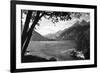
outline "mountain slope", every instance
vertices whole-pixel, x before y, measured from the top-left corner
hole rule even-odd
[[[33,31],[31,39],[33,41],[47,41],[50,40],[44,37],[34,30]]]
[[[77,22],[71,27],[67,29],[63,30],[59,37],[56,39],[61,40],[78,40],[80,35],[81,37],[83,33],[84,35],[84,31],[85,33],[89,28],[90,30],[90,23],[83,20],[83,21],[79,23],[80,22]]]
[[[77,48],[76,49],[83,52],[86,59],[90,59],[90,22],[81,21],[83,22],[79,23],[76,23],[71,27],[67,29],[64,30],[57,39],[58,40],[67,40],[65,41],[70,40],[75,40],[77,44]]]
[[[87,29],[91,26],[89,24],[91,23],[84,21],[86,20],[84,20],[80,22],[78,21],[74,24],[72,24],[74,25],[70,27],[63,30],[59,30],[58,32],[51,34],[51,33],[44,36],[49,39],[62,40],[70,40],[70,39],[74,40],[76,38],[74,36],[78,37],[77,36],[78,34]]]

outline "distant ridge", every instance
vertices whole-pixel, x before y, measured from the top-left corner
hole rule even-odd
[[[58,41],[63,40],[77,40],[77,37],[81,34],[85,32],[87,32],[89,31],[90,26],[90,22],[85,22],[87,21],[83,20],[80,22],[78,21],[70,27],[63,30],[61,30],[53,34],[47,34],[45,37],[49,39],[53,39]],[[88,31],[87,31],[87,30],[88,30]]]
[[[85,34],[87,32],[89,35],[90,23],[91,22],[87,22],[83,20],[83,21],[79,23],[80,22],[77,22],[71,27],[67,29],[66,29],[63,31],[62,32],[58,38],[59,40],[59,38],[63,40],[69,40],[67,39],[72,40],[76,40],[80,38],[78,37],[83,35],[81,34]]]
[[[52,39],[49,39],[43,36],[34,30],[33,29],[32,38],[31,36],[31,41],[52,41]]]

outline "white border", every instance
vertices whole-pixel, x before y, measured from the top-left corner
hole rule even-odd
[[[48,67],[52,67],[57,66],[55,67],[60,66],[66,66],[79,65],[83,65],[94,64],[94,9],[76,8],[62,7],[56,7],[46,6],[42,6],[28,5],[16,5],[16,68],[18,69],[29,68],[33,68]],[[53,62],[49,62],[35,63],[21,63],[21,9],[34,10],[46,10],[55,11],[53,10],[58,11],[63,11],[68,12],[66,11],[71,12],[89,12],[90,14],[90,49],[91,47],[90,52],[90,60],[75,61],[65,61]]]

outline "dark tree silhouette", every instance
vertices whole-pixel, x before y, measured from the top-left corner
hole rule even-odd
[[[22,15],[23,13],[27,15],[26,18],[24,25],[24,28],[23,28],[21,37],[22,41],[21,43],[22,47],[22,54],[21,52],[22,59],[25,53],[29,43],[32,35],[32,31],[34,30],[35,26],[35,25],[39,25],[39,23],[38,23],[41,19],[43,17],[49,20],[50,18],[51,22],[56,23],[60,21],[65,21],[70,19],[71,21],[72,16],[71,15],[73,14],[77,16],[75,17],[79,18],[81,15],[81,13],[76,12],[78,13],[73,12],[75,13],[71,12],[63,12],[49,11],[38,11],[26,10],[22,10]],[[30,20],[31,22],[32,20],[32,24],[30,28],[29,26]]]

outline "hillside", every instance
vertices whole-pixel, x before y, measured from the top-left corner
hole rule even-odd
[[[62,32],[58,38],[58,39],[67,40],[77,40],[81,37],[83,37],[81,36],[87,32],[88,34],[87,30],[91,29],[90,28],[90,24],[89,26],[90,23],[83,20],[83,21],[79,23],[80,22],[77,22],[71,27],[67,29],[66,29],[63,31]]]
[[[34,30],[33,31],[31,39],[33,41],[47,41],[49,39],[42,37],[44,36],[42,36],[37,32]]]
[[[49,39],[43,36],[34,30],[33,29],[32,38],[31,36],[31,41],[50,41],[51,40],[52,42],[52,39]]]
[[[64,30],[57,39],[58,40],[67,40],[65,41],[70,40],[75,40],[77,43],[77,50],[79,50],[83,52],[85,56],[86,59],[89,59],[90,57],[90,22],[87,22],[83,21],[79,23],[78,22],[73,25],[73,26],[69,28]]]
[[[75,40],[79,39],[78,36],[82,34],[81,33],[88,31],[86,30],[90,28],[90,24],[89,26],[90,23],[85,21],[84,19],[82,22],[77,22],[74,24],[72,24],[74,25],[70,27],[63,30],[59,30],[58,32],[54,33],[51,34],[51,33],[44,36],[49,39],[53,39],[58,41],[63,40]]]
[[[59,31],[55,33],[51,33],[44,36],[49,39],[53,39],[56,40],[58,36],[59,38],[60,34],[64,31],[59,30]]]

